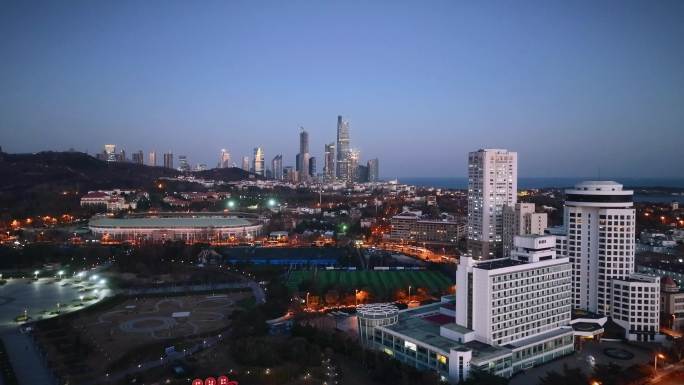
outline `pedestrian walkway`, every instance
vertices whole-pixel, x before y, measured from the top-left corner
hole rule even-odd
[[[1,337],[8,349],[10,362],[21,385],[43,384],[48,385],[57,383],[56,379],[51,374],[42,355],[29,335],[21,333],[17,328],[6,332]]]

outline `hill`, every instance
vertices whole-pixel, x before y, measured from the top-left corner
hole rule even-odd
[[[159,177],[176,177],[183,174],[176,170],[124,162],[104,162],[82,152],[41,152],[33,154],[14,154],[0,153],[0,213],[20,215],[25,214],[43,214],[52,213],[63,207],[74,207],[79,196],[91,190],[118,188],[138,188],[149,189]],[[221,169],[187,173],[198,177],[229,181],[248,179],[251,173],[235,168]],[[59,203],[55,198],[58,194],[63,202]]]

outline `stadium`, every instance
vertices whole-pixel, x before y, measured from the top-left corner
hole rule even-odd
[[[250,240],[260,235],[262,228],[262,223],[254,218],[247,218],[234,215],[187,214],[185,215],[159,216],[133,216],[121,218],[115,218],[103,216],[93,217],[89,223],[89,228],[94,235],[106,243],[131,242],[129,243],[151,242],[182,241],[189,243],[212,243],[216,244],[227,243],[243,240]]]

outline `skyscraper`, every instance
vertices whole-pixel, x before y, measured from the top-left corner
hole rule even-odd
[[[514,206],[517,201],[517,153],[502,149],[482,149],[468,154],[468,251],[473,258],[489,259],[502,254],[501,247],[503,235],[503,206]]]
[[[309,180],[309,160],[310,156],[309,151],[309,136],[307,131],[302,127],[300,127],[300,142],[299,153],[297,157],[297,170],[299,173],[299,181],[303,182]]]
[[[573,307],[610,316],[611,308],[611,280],[616,279],[624,279],[634,272],[635,240],[636,219],[633,204],[633,191],[623,190],[623,185],[610,181],[586,181],[578,184],[572,189],[565,190],[566,198],[564,212],[564,222],[568,246],[567,253],[573,268]]]
[[[308,163],[308,174],[310,178],[312,178],[316,176],[316,157],[310,157]]]
[[[148,165],[154,167],[158,166],[157,165],[156,151],[151,151],[148,156]]]
[[[277,180],[282,180],[283,178],[283,167],[282,154],[279,154],[274,157],[271,165],[273,178]]]
[[[225,149],[221,149],[220,155],[219,157],[218,168],[226,168],[231,167],[230,160],[231,160],[230,153]]]
[[[164,153],[163,155],[164,167],[167,168],[173,168],[173,153],[169,152],[170,153]]]
[[[243,156],[242,159],[242,166],[241,168],[245,171],[249,172],[250,170],[249,161],[249,157],[247,156]]]
[[[253,169],[255,174],[262,176],[264,176],[264,153],[262,148],[260,147],[256,147],[255,149],[254,147]]]
[[[371,182],[375,182],[379,181],[379,158],[375,158],[373,159],[368,160],[367,164],[368,172],[368,181]]]
[[[369,169],[367,165],[358,165],[356,168],[356,174],[355,172],[356,177],[356,181],[360,183],[364,183],[369,181]]]
[[[132,162],[138,164],[142,165],[144,157],[143,152],[142,150],[139,151],[132,154]]]
[[[117,161],[116,146],[117,145],[111,144],[105,144],[104,147],[104,152],[106,161],[110,162],[114,162]]]
[[[324,163],[323,172],[327,180],[333,180],[335,177],[335,169],[336,171],[335,162],[335,147],[336,149],[335,143],[325,144],[324,159]]]
[[[336,170],[335,174],[336,178],[345,181],[351,181],[351,175],[349,164],[350,142],[349,123],[343,120],[342,116],[338,116],[337,125],[336,163]]]
[[[360,151],[356,150],[349,150],[347,158],[347,177],[346,182],[353,182],[358,181],[358,164],[360,157]]]
[[[178,159],[179,161],[179,165],[178,170],[184,172],[190,171],[191,168],[187,159],[187,156],[185,155],[179,155]]]

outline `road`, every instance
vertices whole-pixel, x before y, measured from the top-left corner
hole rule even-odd
[[[681,378],[673,380],[676,382],[671,381],[674,379],[667,377],[671,374],[678,372],[684,372],[684,362],[680,361],[680,362],[672,364],[661,369],[659,368],[656,376],[651,379],[646,383],[651,384],[681,384]]]

